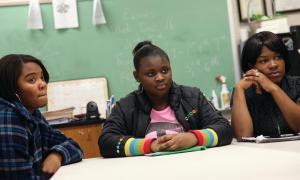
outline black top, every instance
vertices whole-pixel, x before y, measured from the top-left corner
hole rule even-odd
[[[253,122],[254,136],[262,135],[269,136],[278,136],[282,134],[289,134],[294,133],[284,118],[279,108],[275,102],[271,94],[264,91],[262,94],[256,94],[255,86],[246,90],[246,99],[248,108]],[[285,76],[281,82],[280,88],[295,102],[300,101],[300,77]]]
[[[129,137],[144,138],[146,133],[147,128],[151,120],[150,117],[150,112],[152,108],[151,102],[145,92],[140,90],[136,90],[124,98],[117,102],[110,115],[104,125],[99,141],[99,146],[103,157],[110,157],[125,156],[124,152],[118,153],[116,148],[120,138],[124,139],[120,145],[121,152],[123,151],[123,147],[126,141]],[[232,131],[228,121],[222,116],[220,112],[216,111],[203,95],[199,89],[195,88],[177,85],[173,82],[169,95],[169,102],[170,106],[174,111],[177,120],[183,127],[185,131],[199,129],[211,128],[218,134],[218,146],[230,144],[232,139]]]

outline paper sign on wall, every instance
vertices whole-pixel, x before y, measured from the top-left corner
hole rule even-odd
[[[43,29],[43,23],[41,13],[40,7],[39,0],[30,0],[29,4],[28,17],[27,28],[30,29],[38,30],[39,29]]]
[[[93,23],[94,25],[105,24],[106,22],[103,11],[102,6],[101,0],[94,0],[93,5]]]
[[[55,23],[55,27],[56,29],[67,28],[75,28],[79,27],[78,20],[77,7],[76,0],[53,0],[52,2],[54,17]]]

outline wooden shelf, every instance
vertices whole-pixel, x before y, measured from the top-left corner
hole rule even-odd
[[[57,129],[64,133],[67,137],[71,138],[80,145],[84,152],[84,158],[92,158],[99,157],[100,155],[100,151],[98,145],[98,139],[102,131],[102,123],[96,123],[92,124],[84,124],[73,126],[60,127],[58,128]]]

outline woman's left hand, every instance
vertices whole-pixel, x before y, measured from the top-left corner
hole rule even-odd
[[[260,85],[266,92],[271,93],[271,91],[272,91],[278,88],[277,84],[276,84],[270,80],[267,76],[262,73],[258,72],[257,76],[256,77],[257,82],[260,84]]]
[[[260,86],[263,89],[267,92],[270,93],[270,92],[278,87],[275,83],[270,80],[267,76],[260,72],[256,70],[251,70],[253,71],[248,71],[245,75],[245,77],[250,79],[250,78],[257,82]]]
[[[62,157],[61,154],[60,154],[56,152],[53,152],[49,154],[43,162],[42,167],[42,171],[45,176],[45,177],[50,178],[61,166]]]
[[[184,132],[184,133],[173,134],[167,135],[162,136],[157,139],[162,149],[169,150],[178,150],[188,148],[196,145],[197,144],[197,140],[196,136],[192,133],[188,132]]]

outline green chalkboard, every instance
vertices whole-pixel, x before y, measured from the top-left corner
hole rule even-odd
[[[77,3],[80,28],[56,30],[54,26],[54,20],[51,3],[41,5],[44,29],[39,31],[26,30],[28,6],[0,7],[0,56],[12,53],[21,53],[30,54],[42,59],[50,73],[51,81],[69,80],[105,76],[108,80],[110,94],[114,94],[118,100],[138,86],[132,75],[133,67],[131,52],[136,43],[142,40],[150,40],[162,48],[169,54],[173,70],[173,78],[177,83],[198,87],[209,96],[212,89],[219,89],[214,79],[217,74],[225,75],[228,79],[229,86],[233,86],[234,78],[226,0],[212,0],[102,0],[105,16],[108,23],[97,27],[92,25],[92,9],[93,1],[81,1]]]

